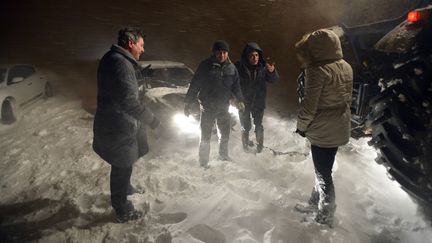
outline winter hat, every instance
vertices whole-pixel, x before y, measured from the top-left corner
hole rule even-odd
[[[223,51],[227,51],[228,53],[229,49],[229,45],[226,41],[222,40],[218,40],[214,42],[212,49],[213,52],[222,50]]]

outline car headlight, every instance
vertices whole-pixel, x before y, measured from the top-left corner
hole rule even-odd
[[[180,134],[181,133],[182,134],[199,135],[200,133],[199,121],[198,121],[191,115],[187,117],[184,114],[178,113],[173,116],[173,121],[177,128]]]

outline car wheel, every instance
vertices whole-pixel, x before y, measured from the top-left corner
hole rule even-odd
[[[44,96],[45,98],[52,97],[53,95],[53,90],[52,86],[48,81],[45,85],[44,90]]]
[[[14,102],[13,102],[10,100],[6,100],[2,103],[1,116],[2,122],[5,124],[10,124],[16,121],[17,119],[17,110],[16,110]]]

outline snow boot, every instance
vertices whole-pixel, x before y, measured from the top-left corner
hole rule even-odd
[[[333,229],[334,225],[334,215],[336,208],[336,204],[332,204],[334,205],[328,205],[323,208],[319,209],[315,218],[315,221],[320,224],[326,225]]]
[[[141,212],[135,209],[131,201],[125,201],[127,202],[120,207],[115,209],[116,215],[116,222],[119,223],[125,223],[132,220],[136,220],[144,216],[145,215]]]
[[[328,185],[328,190],[326,194],[322,189],[318,190],[319,194],[318,211],[315,220],[317,223],[322,224],[328,225],[331,229],[333,227],[334,221],[334,215],[336,210],[335,195],[334,185],[332,183]]]
[[[297,203],[294,208],[297,211],[301,213],[307,213],[305,214],[314,213],[318,211],[318,206],[316,205],[312,205],[308,203]]]
[[[145,193],[145,189],[143,188],[137,188],[133,187],[130,183],[127,190],[127,194],[128,196],[131,195],[138,193],[139,194],[143,194]]]

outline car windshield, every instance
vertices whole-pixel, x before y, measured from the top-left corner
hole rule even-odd
[[[168,68],[170,79],[169,81],[174,84],[178,86],[184,86],[188,84],[191,81],[193,74],[189,69],[185,68]]]
[[[165,71],[162,69],[153,69],[153,71],[151,75],[154,80],[162,80],[166,81],[167,80],[167,76]]]
[[[4,82],[5,81],[6,71],[8,71],[4,68],[0,68],[0,84]]]

